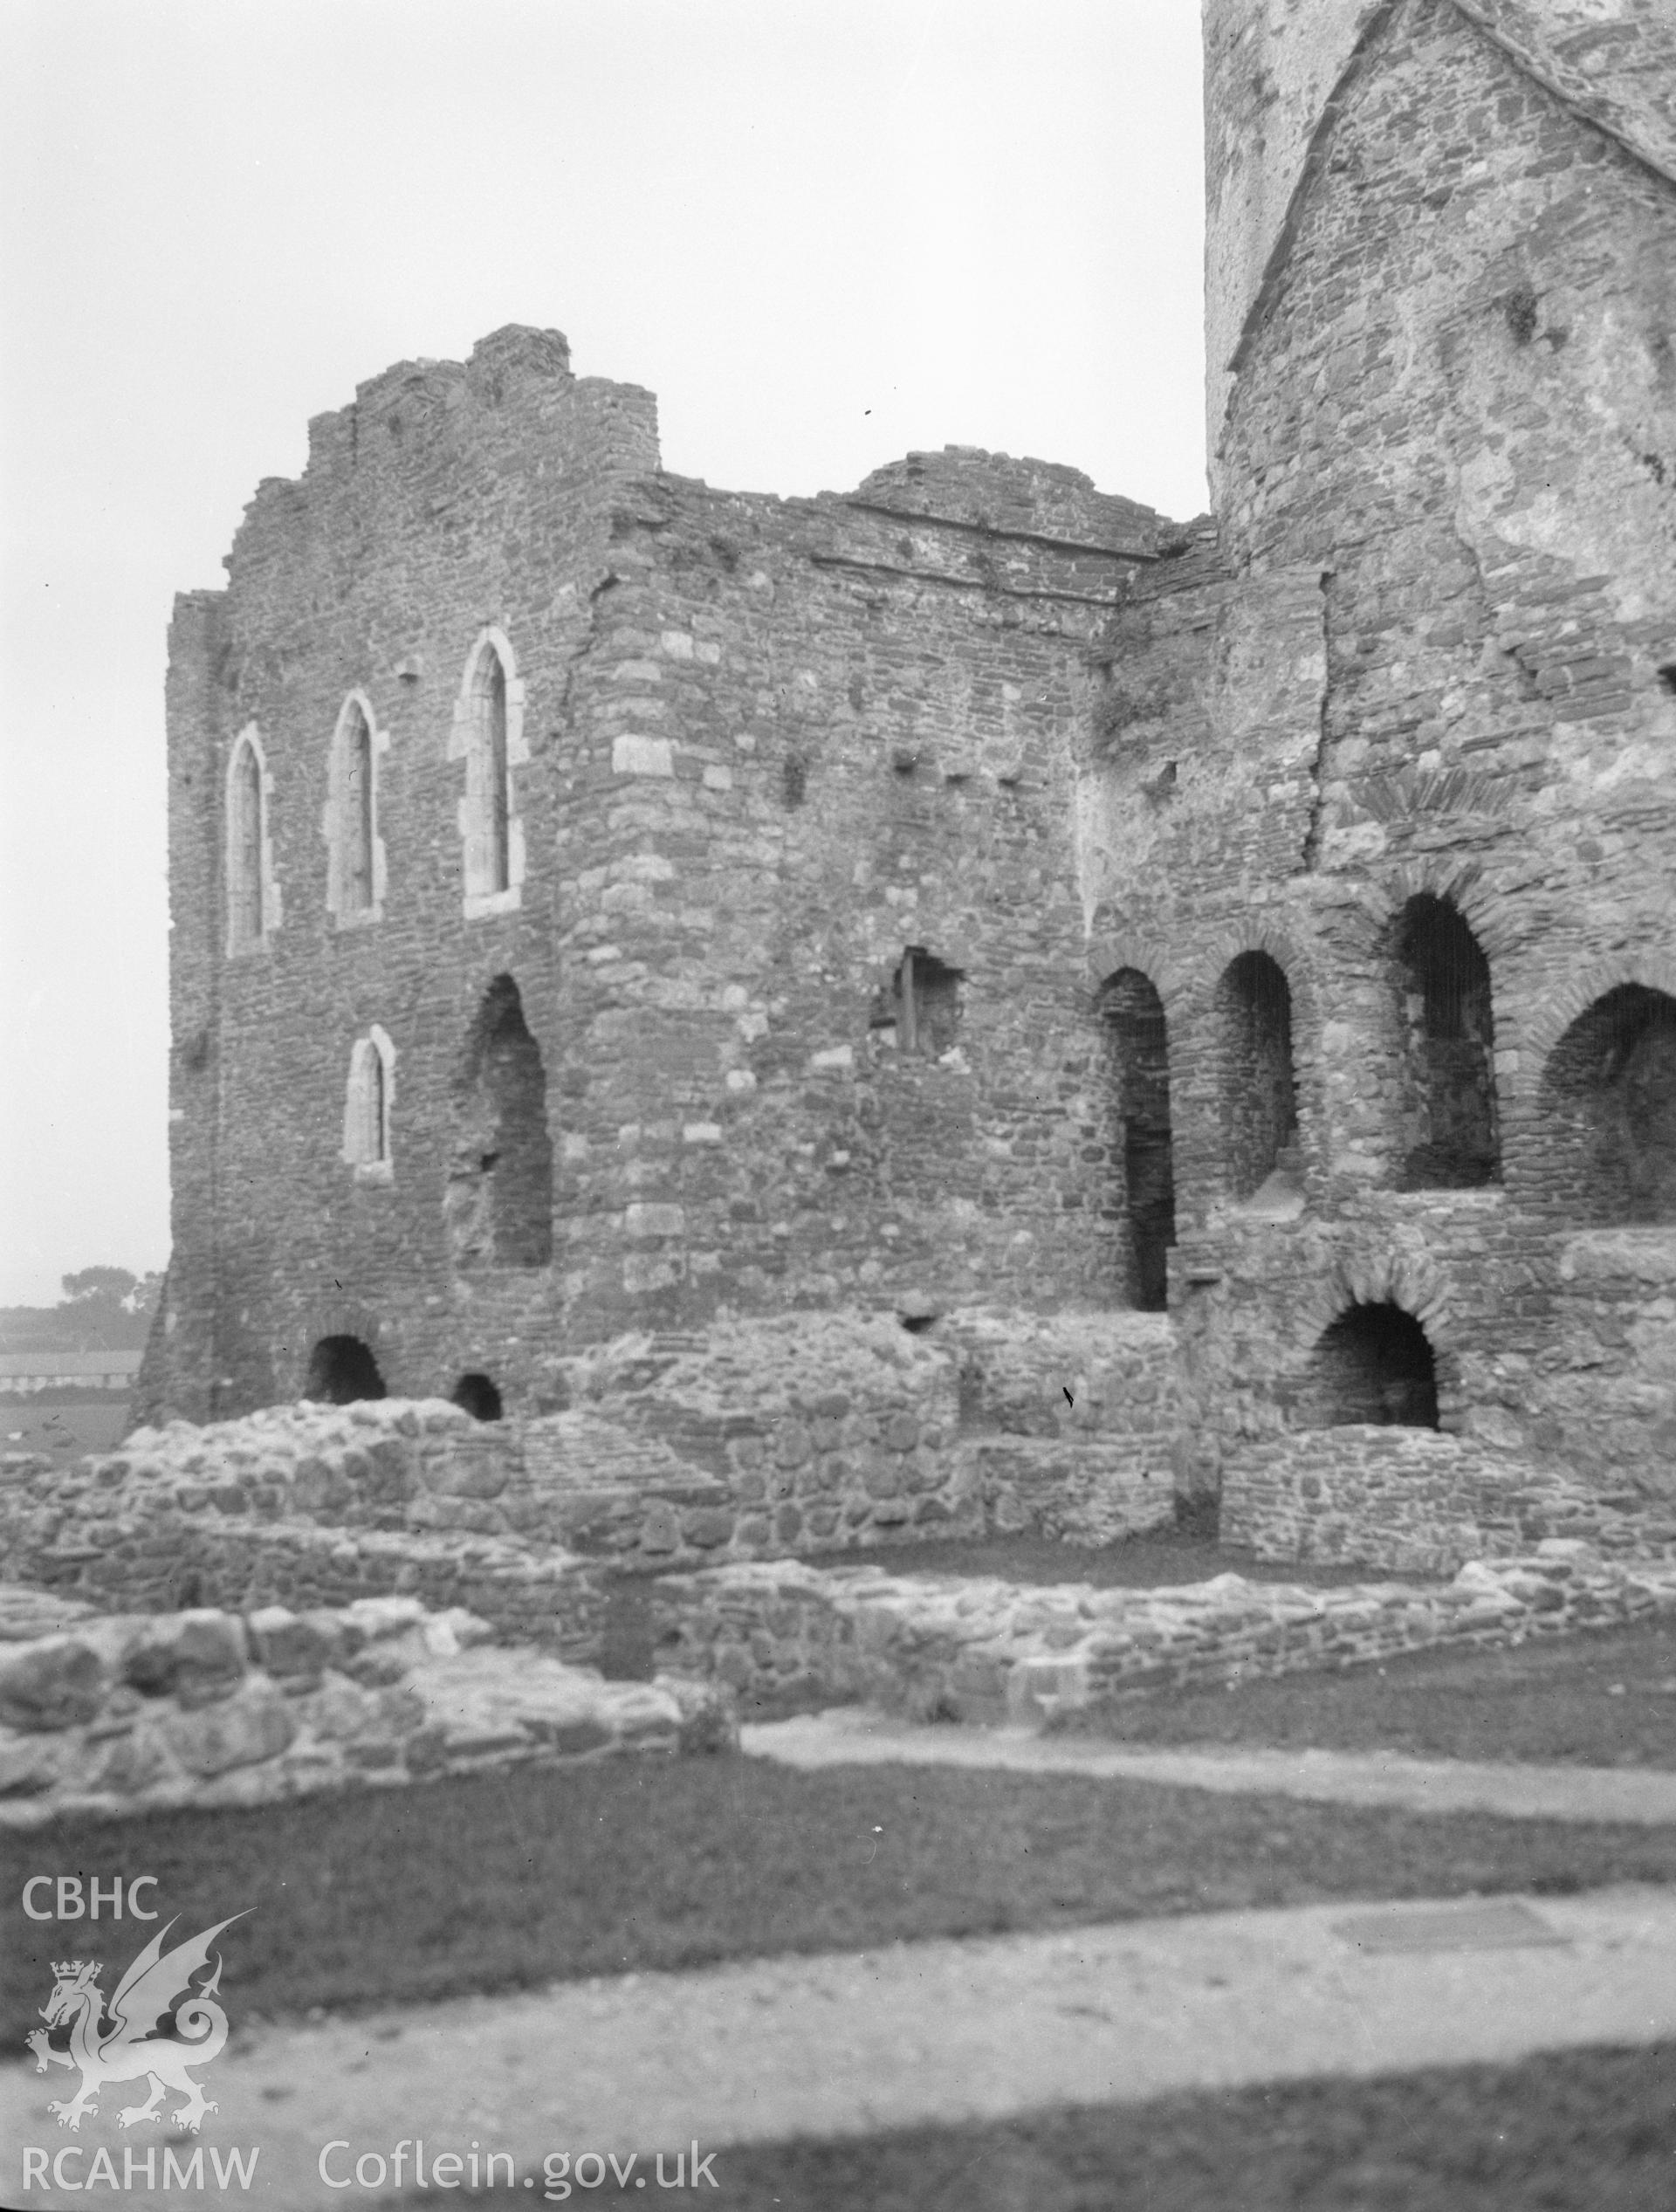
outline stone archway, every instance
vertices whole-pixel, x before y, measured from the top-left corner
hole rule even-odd
[[[1437,1364],[1431,1340],[1419,1319],[1392,1301],[1357,1302],[1349,1304],[1321,1335],[1310,1356],[1294,1416],[1297,1427],[1321,1428],[1356,1424],[1439,1428]]]
[[[318,1340],[312,1350],[303,1394],[306,1399],[337,1405],[384,1398],[388,1393],[373,1351],[362,1339],[350,1335],[330,1335]]]
[[[1570,1024],[1547,1061],[1540,1099],[1542,1132],[1548,1141],[1540,1171],[1559,1208],[1578,1226],[1608,1226],[1676,1222],[1676,997],[1642,985],[1628,982],[1606,992]]]

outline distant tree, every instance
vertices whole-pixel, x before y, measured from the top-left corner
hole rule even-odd
[[[60,1281],[65,1295],[57,1310],[75,1349],[90,1350],[132,1348],[144,1342],[150,1307],[155,1301],[156,1290],[151,1289],[146,1304],[150,1277],[143,1282],[129,1270],[110,1266],[94,1266],[64,1275]]]

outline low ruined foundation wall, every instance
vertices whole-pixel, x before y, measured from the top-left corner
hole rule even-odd
[[[579,1662],[597,1656],[604,1583],[611,1569],[631,1571],[1028,1529],[1073,1543],[1109,1542],[1172,1518],[1173,1336],[1164,1316],[1076,1315],[1039,1320],[973,1309],[917,1335],[890,1316],[816,1314],[717,1327],[700,1335],[622,1337],[564,1362],[569,1409],[531,1419],[478,1422],[444,1400],[279,1405],[230,1422],[137,1429],[119,1449],[59,1469],[40,1460],[0,1467],[0,1545],[10,1576],[120,1608],[341,1604],[367,1595],[402,1593],[484,1614],[505,1638],[541,1643]]]
[[[1468,1559],[1509,1556],[1528,1551],[1546,1538],[1582,1537],[1608,1551],[1676,1556],[1676,1514],[1629,1513],[1573,1480],[1474,1439],[1410,1427],[1347,1425],[1243,1441],[1228,1454],[1224,1469],[1220,1529],[1223,1542],[1270,1560],[1361,1564],[1405,1572],[1448,1573]]]
[[[1055,1714],[1136,1691],[1363,1664],[1439,1644],[1512,1644],[1536,1633],[1612,1625],[1676,1606],[1676,1563],[1606,1562],[1583,1544],[1553,1540],[1526,1558],[1467,1564],[1446,1584],[1381,1583],[1325,1589],[1251,1583],[1234,1574],[1173,1589],[1106,1589],[917,1577],[873,1567],[819,1569],[796,1563],[743,1564],[669,1578],[658,1587],[660,1665],[729,1685],[759,1717],[811,1705],[869,1700],[923,1718],[1040,1725]]]
[[[717,1325],[698,1336],[622,1338],[565,1363],[573,1407],[526,1425],[525,1447],[531,1516],[554,1539],[637,1566],[781,1556],[788,1549],[839,1551],[918,1539],[1030,1529],[1072,1542],[1104,1542],[1171,1520],[1176,1418],[1173,1330],[1165,1316],[1076,1312],[1046,1317],[976,1308],[958,1309],[911,1333],[890,1316],[826,1312]]]
[[[462,1611],[430,1612],[415,1598],[379,1598],[301,1612],[271,1605],[247,1615],[203,1608],[161,1616],[108,1615],[16,1587],[0,1590],[0,1825],[32,1828],[57,1817],[102,1817],[161,1809],[247,1806],[357,1786],[407,1784],[508,1763],[573,1763],[617,1754],[732,1749],[738,1740],[730,1693],[690,1680],[615,1683],[547,1655],[491,1647],[490,1625]]]

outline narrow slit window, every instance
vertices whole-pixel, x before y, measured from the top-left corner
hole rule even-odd
[[[260,943],[264,936],[265,918],[264,889],[265,831],[262,760],[253,738],[248,732],[237,741],[230,765],[228,791],[228,939],[230,951],[245,950]]]
[[[374,812],[373,734],[366,715],[357,702],[351,702],[342,743],[342,812],[341,825],[342,909],[347,915],[367,913],[374,905]]]
[[[473,749],[471,766],[476,771],[480,828],[479,889],[491,895],[505,892],[510,885],[510,809],[508,800],[506,676],[501,658],[492,643],[486,643],[479,653],[473,684]]]

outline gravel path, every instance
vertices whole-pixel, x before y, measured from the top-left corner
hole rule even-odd
[[[852,1706],[743,1729],[745,1753],[802,1768],[878,1762],[1016,1769],[1153,1782],[1240,1794],[1274,1794],[1360,1805],[1394,1805],[1440,1814],[1482,1810],[1517,1818],[1676,1824],[1676,1771],[1420,1760],[1395,1753],[1230,1747],[1129,1748],[1082,1737],[1046,1737],[1022,1729],[913,1726]]]
[[[1676,2035],[1676,1898],[1663,1891],[1624,1889],[1565,1899],[1326,1906],[1183,1917],[1041,1935],[903,1946],[876,1953],[748,1961],[693,1973],[634,1976],[240,2036],[205,2075],[219,2108],[203,2131],[205,2149],[261,2147],[252,2187],[233,2196],[287,2212],[374,2202],[378,2167],[367,2164],[368,2188],[329,2188],[319,2173],[323,2147],[339,2141],[327,2171],[341,2181],[361,2155],[387,2160],[396,2143],[423,2138],[426,2154],[510,2152],[518,2178],[489,2202],[538,2203],[547,2153],[637,2154],[643,2180],[656,2152],[718,2146],[809,2133],[856,2134],[924,2120],[985,2120],[1058,2103],[1132,2101],[1185,2086],[1515,2058],[1538,2050],[1591,2043],[1639,2043]],[[113,2116],[132,2094],[113,2086],[79,2136],[64,2135],[45,2110],[71,2078],[9,2066],[0,2077],[0,2202],[66,2208],[86,2200],[79,2190],[19,2187],[24,2148],[82,2148],[64,2177],[93,2187],[93,2154],[106,2145],[120,2175],[125,2151],[161,2150],[147,2128],[121,2136]],[[129,2206],[203,2202],[202,2194],[122,2191]]]

